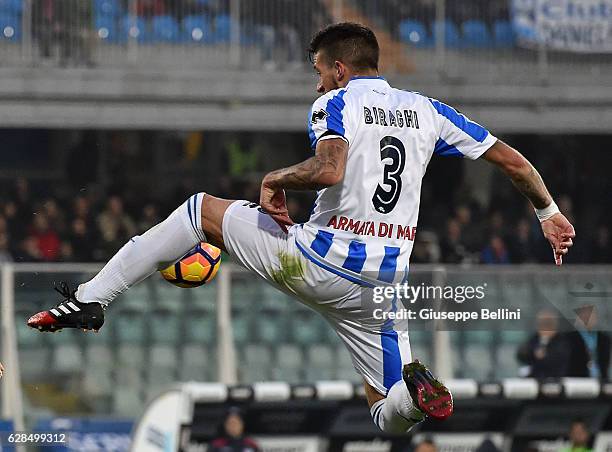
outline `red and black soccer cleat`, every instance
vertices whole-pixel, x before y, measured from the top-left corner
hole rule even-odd
[[[99,303],[82,303],[77,300],[75,296],[75,291],[71,291],[68,285],[63,281],[58,289],[56,286],[55,290],[63,296],[64,300],[59,303],[52,309],[35,314],[28,319],[27,325],[40,331],[53,332],[66,328],[74,328],[97,331],[101,328],[104,322],[104,307]]]
[[[453,401],[451,393],[441,382],[436,379],[426,367],[417,360],[404,366],[403,371],[403,378],[407,386],[413,400],[419,409],[426,415],[438,420],[443,420],[449,417],[453,411]]]

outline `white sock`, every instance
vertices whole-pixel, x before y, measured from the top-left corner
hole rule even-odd
[[[424,419],[424,415],[418,408],[414,406],[409,392],[403,380],[398,380],[389,390],[386,398],[379,401],[373,404],[370,411],[375,424],[383,431],[387,433],[401,434],[409,431],[415,425]]]
[[[178,260],[200,242],[206,240],[201,223],[201,207],[204,193],[199,193],[192,196],[180,206],[166,219],[139,236],[135,236],[120,249],[94,278],[78,287],[76,298],[82,302],[98,302],[106,306],[120,294],[158,270],[162,269]]]

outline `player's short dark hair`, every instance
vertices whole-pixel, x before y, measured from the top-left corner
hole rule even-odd
[[[378,69],[379,52],[380,53],[378,41],[373,31],[369,28],[363,25],[355,23],[345,22],[330,25],[318,32],[312,39],[308,50],[311,62],[315,53],[322,52],[323,56],[330,66],[335,61],[340,61],[356,70]]]

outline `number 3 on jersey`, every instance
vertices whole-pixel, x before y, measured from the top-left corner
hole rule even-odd
[[[383,169],[383,184],[392,187],[389,191],[378,184],[372,199],[373,205],[377,211],[386,214],[390,213],[395,207],[399,199],[402,187],[401,175],[404,169],[406,160],[406,153],[404,145],[397,137],[387,136],[380,141],[380,150],[381,162],[387,159],[391,159],[391,163],[384,164]]]

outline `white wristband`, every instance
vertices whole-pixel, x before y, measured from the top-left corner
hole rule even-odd
[[[535,209],[535,212],[540,222],[544,221],[550,218],[556,214],[560,212],[560,211],[557,205],[553,200],[548,206],[542,209]]]

